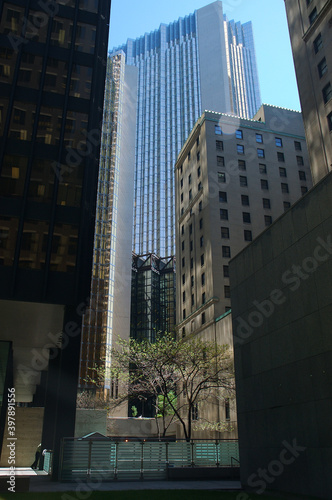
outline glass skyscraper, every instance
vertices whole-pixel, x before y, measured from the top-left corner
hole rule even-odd
[[[222,1],[217,1],[168,25],[161,24],[160,28],[135,40],[129,40],[119,48],[126,54],[126,65],[132,65],[138,67],[138,91],[136,141],[136,158],[134,182],[135,191],[133,229],[133,247],[135,254],[153,253],[160,255],[175,255],[174,167],[178,154],[197,120],[204,110],[210,110],[233,114],[246,118],[253,117],[261,103],[251,22],[243,24],[227,20],[223,13]]]

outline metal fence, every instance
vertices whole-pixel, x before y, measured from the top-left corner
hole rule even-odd
[[[167,472],[169,467],[230,467],[239,465],[238,440],[207,441],[145,442],[140,441],[118,442],[109,440],[77,439],[67,438],[63,440],[60,461],[60,481],[90,480],[114,480],[167,479]]]

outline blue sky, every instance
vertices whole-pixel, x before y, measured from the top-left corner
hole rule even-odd
[[[230,19],[243,22],[252,21],[253,27],[262,100],[265,103],[271,104],[296,110],[300,110],[300,106],[285,12],[284,0],[223,0],[224,11]],[[110,48],[120,45],[130,38],[135,38],[159,28],[160,23],[169,23],[192,12],[212,2],[208,0],[112,0],[110,34]]]

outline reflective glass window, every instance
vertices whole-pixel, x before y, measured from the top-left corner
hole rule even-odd
[[[7,266],[12,266],[16,243],[17,238],[18,224],[18,218],[0,216],[0,265]]]
[[[12,155],[5,155],[2,166],[0,184],[0,195],[9,197],[22,196],[23,194],[26,173],[27,163],[27,158],[22,156]]]

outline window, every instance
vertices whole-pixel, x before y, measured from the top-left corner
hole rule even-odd
[[[332,130],[332,111],[327,117],[328,125],[330,133]]]
[[[204,286],[205,286],[205,273],[202,273],[201,278],[201,285]]]
[[[277,156],[278,162],[284,162],[285,160],[284,153],[280,152],[277,152]]]
[[[200,201],[199,204],[199,212],[203,211],[202,210],[202,201]]]
[[[268,185],[268,181],[264,179],[262,179],[260,180],[261,184],[261,189],[266,190],[270,189],[269,188]]]
[[[294,146],[296,151],[300,151],[302,150],[301,143],[298,141],[294,141]]]
[[[306,0],[307,7],[311,4],[312,0]]]
[[[192,257],[190,260],[190,268],[193,269],[193,264],[194,262]]]
[[[280,177],[287,177],[287,173],[286,168],[282,167],[279,167],[279,171]]]
[[[288,184],[284,183],[281,183],[281,189],[282,193],[289,193],[289,191]]]
[[[306,179],[306,175],[304,171],[299,171],[299,178],[301,181],[305,181]]]
[[[200,181],[198,184],[198,190],[199,192],[202,188],[202,184]]]
[[[182,260],[182,267],[185,267],[185,257],[183,257]]]
[[[192,294],[191,299],[191,306],[194,306],[195,302],[195,299],[194,294]]]
[[[218,182],[221,183],[225,183],[226,181],[226,174],[223,172],[218,172]]]
[[[240,186],[242,187],[246,187],[248,185],[247,181],[247,177],[245,176],[239,176]]]
[[[180,185],[182,189],[183,187],[183,178],[181,178]]]
[[[243,155],[244,153],[244,146],[242,145],[237,144],[237,153]]]
[[[200,261],[201,259],[201,267],[203,267],[205,262],[204,254],[202,254],[201,257]]]
[[[221,238],[224,239],[229,239],[229,228],[225,227],[221,227]]]
[[[256,133],[256,143],[261,143],[262,145],[263,141],[263,138],[262,134],[260,134]]]
[[[191,157],[191,153],[189,150],[188,157],[188,161],[189,161]]]
[[[263,208],[265,209],[269,209],[271,208],[271,204],[270,199],[264,198],[262,200],[263,204]]]
[[[185,302],[186,298],[186,293],[187,292],[183,291],[183,302]]]
[[[220,209],[220,219],[223,220],[228,220],[228,210],[226,209]]]
[[[183,327],[182,330],[182,338],[186,337],[185,336],[185,327]]]
[[[301,194],[303,195],[307,193],[308,189],[306,186],[301,186]]]
[[[249,196],[245,195],[241,195],[241,201],[243,206],[249,206]]]
[[[203,234],[200,238],[200,247],[203,247],[204,245],[204,238]]]
[[[243,139],[243,131],[241,130],[236,130],[236,131],[235,135],[237,139]]]
[[[225,258],[231,258],[231,250],[229,246],[222,246],[222,257]]]
[[[182,175],[183,171],[183,165],[181,165],[180,168],[180,172]]]
[[[199,135],[196,140],[196,144],[198,148],[200,142]]]
[[[265,150],[260,148],[257,148],[257,154],[258,158],[265,158]]]
[[[181,211],[181,217],[184,213],[184,209],[182,206]]]
[[[192,179],[191,173],[190,175],[189,173],[188,180],[188,184],[191,185]]]
[[[291,204],[290,202],[286,201],[283,202],[284,211],[286,211],[290,208]]]
[[[324,77],[323,76],[327,71],[327,64],[325,56],[319,63],[317,67],[318,69],[318,73],[320,78]]]
[[[227,201],[227,194],[228,193],[219,191],[219,202],[224,203],[228,202]]]
[[[182,283],[184,286],[185,282],[185,274],[183,274],[182,277]]]
[[[315,53],[317,54],[322,48],[323,46],[323,42],[321,32],[316,38],[313,43]]]
[[[249,230],[244,230],[244,240],[247,241],[252,241],[252,232]]]
[[[222,135],[222,130],[220,126],[219,125],[215,125],[215,135]]]
[[[225,157],[217,156],[217,166],[223,166],[225,165],[224,158]]]
[[[326,104],[332,97],[332,88],[330,82],[323,88],[322,92],[323,94],[324,103]]]
[[[197,161],[201,160],[200,159],[200,152],[197,152],[197,156],[196,154],[197,158]]]
[[[189,226],[189,234],[191,235],[193,230],[193,226],[191,223]]]
[[[265,222],[265,226],[268,226],[272,224],[272,217],[268,215],[265,215],[264,218]]]
[[[206,300],[206,295],[204,291],[202,294],[202,305],[204,305]]]
[[[238,162],[238,166],[239,170],[245,171],[246,169],[246,164],[245,160],[243,160],[239,159]]]
[[[265,164],[259,164],[259,170],[260,174],[266,174],[267,172],[267,168]]]
[[[201,323],[202,325],[205,324],[206,321],[205,316],[205,312],[203,312],[201,318]]]
[[[247,212],[244,212],[242,213],[243,217],[243,222],[246,223],[251,223],[251,214]]]
[[[304,165],[304,161],[302,156],[296,156],[297,161],[297,165],[299,166],[303,166]]]
[[[186,317],[186,309],[183,309],[183,316],[182,314],[183,317],[183,321]]]
[[[191,287],[194,287],[194,276],[191,276]]]
[[[225,399],[225,420],[228,421],[230,420],[230,406],[229,399]]]
[[[190,244],[190,252],[194,251],[193,250],[193,242],[191,239]]]
[[[184,235],[184,225],[182,225],[181,228],[181,234]]]
[[[309,15],[309,21],[310,25],[313,24],[313,23],[316,19],[318,15],[317,12],[317,8],[315,7]]]
[[[192,191],[190,188],[189,193],[189,202],[192,198]]]
[[[201,174],[201,169],[200,165],[197,169],[197,177],[199,178]]]
[[[182,251],[184,251],[185,245],[184,241],[182,241]]]
[[[202,229],[203,227],[203,218],[201,218],[199,222],[199,228]]]
[[[228,285],[224,285],[224,297],[226,298],[230,298],[230,286]]]
[[[228,265],[224,265],[223,268],[223,276],[226,278],[230,277],[229,276],[229,267]]]
[[[181,203],[183,203],[183,193],[181,193],[180,200],[181,198]]]
[[[224,147],[223,149],[223,141],[217,140],[216,141],[216,150],[221,151],[223,151]]]

